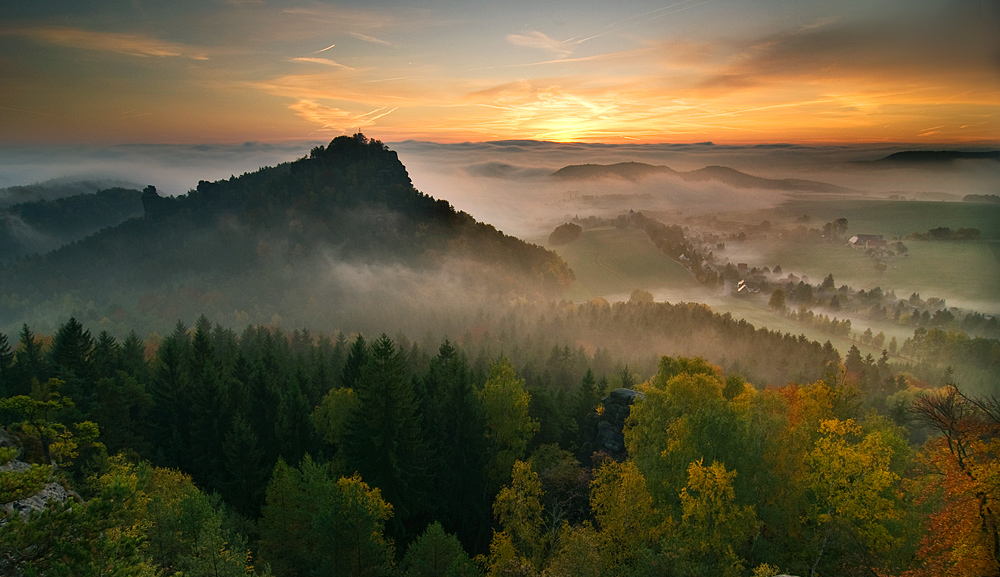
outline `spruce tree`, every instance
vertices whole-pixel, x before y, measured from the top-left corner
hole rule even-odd
[[[348,470],[357,471],[367,483],[379,488],[385,498],[394,507],[393,532],[397,537],[404,534],[404,524],[427,507],[425,489],[427,474],[425,466],[427,452],[421,434],[421,425],[412,382],[407,373],[405,362],[392,340],[384,334],[372,344],[369,358],[362,368],[354,389],[358,396],[359,406],[350,421],[345,445]]]
[[[14,355],[9,343],[7,336],[0,332],[0,398],[10,396],[13,394],[11,390],[13,377],[12,370]]]

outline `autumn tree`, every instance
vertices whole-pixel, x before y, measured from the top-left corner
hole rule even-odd
[[[892,492],[900,477],[889,468],[893,457],[892,442],[879,430],[862,435],[862,428],[852,420],[831,419],[820,422],[821,436],[807,457],[808,475],[807,483],[814,499],[814,517],[820,537],[810,575],[815,577],[829,545],[836,542],[840,553],[837,557],[842,560],[846,554],[860,556],[868,566],[877,563],[877,554],[886,552],[899,544],[888,524],[901,516]]]
[[[688,466],[688,483],[680,492],[682,518],[679,529],[686,546],[687,558],[686,563],[693,574],[707,574],[737,577],[743,573],[744,561],[736,551],[758,532],[758,524],[753,506],[737,504],[733,487],[733,480],[737,475],[737,471],[728,471],[723,464],[715,462],[706,467],[701,459]]]
[[[914,403],[912,410],[918,421],[941,434],[926,443],[921,455],[927,474],[922,492],[922,501],[933,500],[939,504],[929,514],[926,521],[928,532],[921,544],[918,556],[920,565],[906,574],[913,577],[936,575],[983,575],[1000,573],[1000,401],[995,397],[978,398],[967,396],[952,384],[941,390],[921,397]]]
[[[261,523],[260,549],[262,558],[272,566],[278,575],[291,577],[318,574],[356,577],[381,575],[390,571],[393,555],[392,545],[384,536],[385,523],[392,515],[393,507],[382,499],[380,490],[369,486],[358,475],[334,479],[326,465],[317,463],[307,456],[298,468],[291,467],[279,460],[269,483]]]
[[[486,424],[487,454],[487,482],[492,494],[509,480],[515,461],[523,457],[529,441],[538,429],[538,423],[528,415],[530,396],[524,388],[524,380],[517,378],[513,366],[507,357],[503,357],[491,363],[489,377],[480,393]]]

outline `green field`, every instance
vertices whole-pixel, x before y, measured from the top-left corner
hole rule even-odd
[[[820,282],[826,275],[832,273],[838,286],[845,284],[853,288],[869,290],[879,285],[884,291],[895,290],[898,296],[905,297],[916,291],[923,298],[934,297],[945,298],[949,305],[994,313],[1000,313],[1000,241],[983,242],[959,241],[905,241],[910,253],[905,257],[897,257],[887,260],[888,269],[881,275],[875,269],[873,260],[862,252],[843,245],[811,244],[794,244],[771,242],[747,242],[743,247],[759,253],[762,264],[772,267],[780,264],[783,271],[807,275],[813,284]]]
[[[728,312],[757,326],[794,334],[805,334],[809,339],[824,342],[828,339],[844,354],[853,342],[849,339],[833,336],[771,312],[766,305],[766,299],[755,298],[746,299],[717,294],[700,285],[683,266],[658,251],[649,241],[644,232],[633,229],[602,228],[585,231],[580,238],[568,245],[552,247],[573,268],[577,279],[564,296],[568,300],[583,302],[595,297],[603,297],[611,301],[626,300],[635,288],[651,291],[657,301],[706,303],[717,313]],[[913,333],[905,328],[888,324],[884,327],[872,326],[874,333],[884,329],[888,337],[895,336],[901,341]],[[862,346],[865,352],[879,353]]]
[[[576,279],[565,298],[580,302],[596,297],[604,297],[610,300],[627,300],[631,292],[638,288],[656,293],[657,289],[666,289],[690,296],[687,300],[697,300],[708,293],[683,266],[660,252],[649,240],[644,232],[634,229],[618,229],[609,227],[587,230],[575,241],[567,245],[551,246],[547,247],[558,253],[573,269]]]
[[[948,304],[987,313],[1000,313],[1000,205],[952,202],[902,201],[834,198],[830,199],[791,199],[781,206],[761,215],[785,226],[794,225],[794,218],[803,215],[810,216],[807,226],[818,228],[824,223],[840,218],[848,219],[847,237],[857,234],[880,234],[891,239],[944,226],[955,230],[959,228],[978,228],[982,234],[980,241],[904,241],[909,250],[908,256],[887,260],[888,269],[881,275],[874,269],[874,261],[863,253],[842,245],[780,243],[773,240],[731,245],[745,262],[773,267],[780,264],[784,271],[808,275],[814,284],[832,272],[838,285],[846,284],[854,288],[867,290],[879,285],[886,291],[893,290],[903,298],[916,291],[924,298],[937,297],[946,299]]]
[[[954,230],[963,227],[980,229],[983,239],[1000,240],[1000,204],[990,204],[950,202],[877,200],[835,198],[837,199],[792,199],[774,210],[775,214],[789,219],[807,214],[811,219],[807,226],[821,227],[823,223],[840,218],[848,218],[848,236],[855,234],[881,234],[888,238],[902,237],[915,232],[922,233],[937,227],[948,227]]]
[[[918,291],[924,299],[934,296],[945,298],[950,306],[961,306],[988,313],[1000,313],[1000,260],[1000,242],[981,242],[907,241],[912,256],[890,260],[888,269],[881,277],[875,270],[870,257],[849,247],[823,244],[744,243],[740,246],[761,256],[752,263],[760,266],[780,264],[785,271],[807,274],[814,285],[832,271],[837,283],[865,289],[881,286],[887,291],[893,287],[901,298]],[[805,334],[808,338],[822,342],[829,340],[843,353],[854,343],[850,338],[836,337],[771,312],[763,298],[740,298],[717,294],[700,285],[683,266],[658,251],[641,230],[601,228],[588,230],[571,244],[552,247],[574,270],[577,278],[563,298],[580,303],[595,297],[604,297],[611,301],[626,300],[635,288],[651,291],[657,301],[706,303],[719,314],[728,312],[757,326],[794,334]],[[894,336],[901,342],[912,335],[911,328],[888,322],[874,322],[854,320],[854,332],[859,333],[870,327],[876,333],[884,331],[888,339]],[[879,353],[859,344],[864,352]]]

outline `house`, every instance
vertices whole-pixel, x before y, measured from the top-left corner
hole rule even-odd
[[[853,248],[860,249],[876,248],[879,247],[883,248],[887,246],[887,244],[882,235],[854,235],[848,241],[848,245]]]

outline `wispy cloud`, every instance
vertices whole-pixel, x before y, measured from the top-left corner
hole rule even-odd
[[[302,118],[306,120],[320,125],[320,131],[344,131],[346,127],[350,125],[353,119],[350,113],[341,109],[322,105],[312,100],[301,100],[289,105],[289,109]]]
[[[324,105],[314,100],[304,99],[289,105],[289,109],[304,119],[319,125],[318,132],[345,132],[351,129],[355,129],[375,124],[375,121],[388,115],[397,110],[397,106],[392,108],[384,107],[358,114],[334,107]]]
[[[324,58],[300,57],[290,59],[294,62],[299,62],[319,64],[332,67],[351,70],[351,67],[341,64],[333,60]]]
[[[309,54],[317,54],[328,51],[336,46],[336,44],[332,44],[324,48],[311,53]]]
[[[0,29],[0,34],[25,36],[33,40],[76,49],[109,52],[141,57],[177,57],[198,60],[208,60],[208,54],[206,50],[143,35],[92,31],[77,28],[59,27],[36,27],[38,28]]]
[[[571,39],[562,41],[554,39],[542,32],[536,30],[523,34],[508,34],[506,37],[507,41],[517,46],[539,49],[549,52],[561,57],[568,56],[573,53],[575,46],[579,44],[582,40]]]
[[[394,43],[371,36],[355,32],[350,32],[349,35],[357,39],[370,43],[392,47]]]

